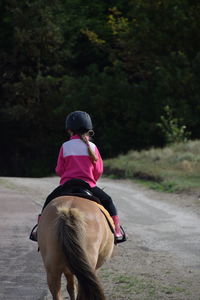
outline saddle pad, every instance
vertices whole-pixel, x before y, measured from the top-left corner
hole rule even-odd
[[[112,232],[114,233],[114,230],[115,228],[113,220],[108,211],[101,205],[97,203],[96,204],[105,216],[107,220]]]

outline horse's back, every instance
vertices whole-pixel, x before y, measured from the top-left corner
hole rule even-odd
[[[114,237],[108,225],[105,217],[95,202],[75,196],[65,196],[54,199],[49,204],[44,210],[41,217],[38,228],[38,242],[40,250],[44,260],[49,261],[54,259],[56,264],[60,265],[60,269],[65,267],[65,260],[62,248],[58,240],[58,222],[62,213],[69,214],[78,220],[82,231],[85,233],[81,235],[84,237],[84,247],[91,264],[96,268],[100,267],[105,260],[109,259],[112,254],[114,246]]]

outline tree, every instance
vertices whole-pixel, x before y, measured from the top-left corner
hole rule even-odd
[[[192,138],[199,138],[200,90],[199,79],[200,61],[199,42],[200,5],[198,1],[178,0],[158,0],[154,1],[144,0],[116,0],[114,6],[112,1],[99,1],[62,0],[56,1],[39,0],[29,1],[25,0],[13,2],[2,1],[0,11],[2,23],[0,30],[0,37],[3,42],[0,49],[1,94],[0,119],[2,148],[0,162],[2,175],[44,175],[53,172],[57,154],[61,141],[65,139],[64,124],[65,117],[70,111],[78,109],[85,110],[92,115],[97,135],[95,140],[102,151],[104,157],[110,157],[132,149],[139,149],[163,145],[165,141],[165,135],[157,126],[164,109],[167,105],[172,109],[175,118],[182,121],[191,133]]]

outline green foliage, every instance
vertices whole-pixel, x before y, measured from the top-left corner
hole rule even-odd
[[[166,142],[169,143],[176,143],[185,142],[187,141],[190,134],[191,133],[187,132],[186,127],[185,125],[181,125],[181,120],[177,120],[179,119],[173,117],[172,111],[169,106],[166,106],[164,109],[164,115],[161,116],[161,123],[156,124],[158,125],[158,126],[163,132],[166,138]]]
[[[111,157],[132,149],[142,149],[147,147],[164,145],[166,141],[166,132],[161,132],[157,125],[163,112],[163,107],[169,106],[174,112],[171,139],[177,129],[175,136],[187,137],[185,125],[193,138],[199,138],[200,114],[200,87],[199,83],[200,71],[200,17],[200,5],[198,1],[176,0],[136,1],[118,0],[113,3],[109,1],[100,1],[60,0],[56,1],[38,0],[30,1],[22,0],[8,2],[2,1],[0,5],[0,13],[2,24],[0,31],[1,44],[0,53],[1,95],[0,117],[1,139],[2,145],[0,159],[1,175],[43,175],[53,172],[59,147],[66,138],[64,130],[64,118],[70,111],[80,109],[88,111],[93,117],[96,135],[95,139],[104,157]]]

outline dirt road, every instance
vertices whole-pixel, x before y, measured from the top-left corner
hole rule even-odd
[[[117,181],[102,179],[98,185],[105,189],[113,198],[117,206],[124,226],[129,235],[129,240],[117,247],[115,255],[111,261],[102,267],[100,275],[108,300],[134,300],[161,299],[200,300],[200,237],[199,233],[200,223],[200,202],[197,196],[163,194],[148,190],[130,181]],[[36,221],[36,217],[46,196],[58,183],[58,178],[31,179],[27,178],[0,178],[0,300],[38,300],[51,299],[47,288],[45,275],[40,255],[37,251],[37,244],[28,240],[29,231]]]

